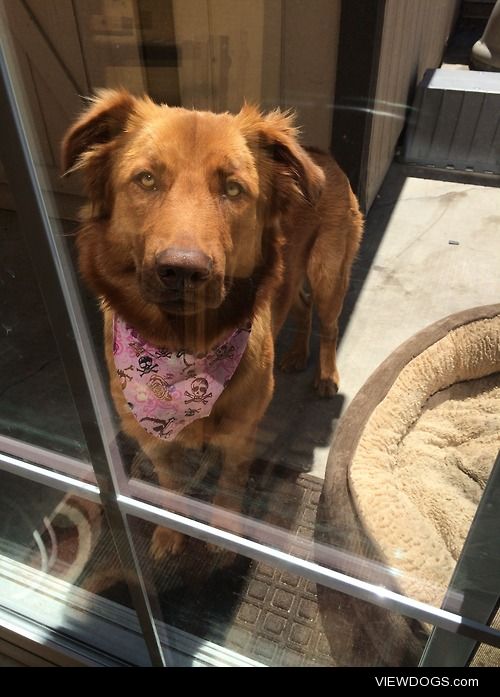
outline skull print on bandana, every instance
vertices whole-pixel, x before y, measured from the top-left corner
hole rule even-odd
[[[134,328],[115,315],[113,322],[113,352],[116,371],[128,405],[137,420],[146,431],[155,437],[170,441],[184,428],[195,420],[209,416],[214,405],[235,372],[245,351],[250,333],[250,327],[236,329],[224,342],[206,354],[194,356],[183,350],[173,351],[147,343]]]

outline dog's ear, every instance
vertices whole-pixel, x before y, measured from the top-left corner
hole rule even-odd
[[[84,166],[84,163],[79,162],[84,154],[95,149],[100,145],[108,143],[123,131],[129,117],[134,110],[136,99],[129,93],[124,90],[100,90],[95,97],[89,100],[89,106],[68,131],[63,139],[61,151],[63,172],[67,172]]]
[[[298,142],[298,130],[294,125],[295,118],[293,112],[283,112],[276,110],[264,116],[253,106],[245,105],[237,117],[240,121],[240,126],[243,132],[252,143],[261,149],[273,164],[275,185],[281,209],[290,198],[301,197],[312,205],[317,202],[325,183],[325,176],[322,169],[316,165],[305,149]]]
[[[101,90],[90,102],[89,106],[64,136],[61,149],[62,169],[65,175],[77,170],[83,170],[87,193],[92,202],[95,215],[104,215],[110,169],[110,155],[115,146],[117,137],[125,131],[127,123],[137,104],[137,99],[125,90]]]

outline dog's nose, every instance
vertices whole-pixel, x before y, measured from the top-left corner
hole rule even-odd
[[[156,271],[162,283],[169,289],[181,289],[185,287],[197,288],[203,285],[211,276],[213,265],[211,258],[203,252],[198,250],[189,250],[174,248],[169,248],[157,254],[156,259]]]

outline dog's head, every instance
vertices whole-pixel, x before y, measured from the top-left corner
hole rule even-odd
[[[325,176],[298,143],[291,117],[277,111],[264,116],[254,107],[245,106],[238,115],[208,113],[157,105],[146,98],[137,98],[124,91],[102,91],[68,132],[63,143],[63,166],[65,171],[82,170],[90,204],[78,242],[82,274],[93,289],[113,306],[125,307],[129,305],[172,315],[189,315],[220,307],[239,279],[249,279],[265,262],[266,234],[286,208],[297,201],[312,206],[320,193]]]

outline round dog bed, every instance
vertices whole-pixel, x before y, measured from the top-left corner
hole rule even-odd
[[[415,599],[440,607],[500,445],[500,304],[472,309],[449,317],[430,326],[401,346],[379,367],[356,396],[338,426],[328,462],[319,521],[321,539],[391,569],[393,589]],[[341,655],[345,665],[410,664],[417,662],[427,634],[426,627],[365,603],[325,589],[319,592],[324,624],[334,655]]]

